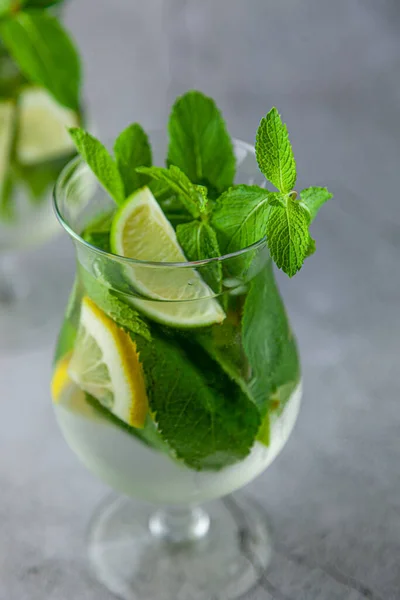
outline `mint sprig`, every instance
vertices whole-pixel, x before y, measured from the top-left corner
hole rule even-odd
[[[179,234],[189,260],[199,260],[216,257],[217,248],[221,255],[242,250],[265,238],[271,255],[278,267],[291,278],[301,269],[305,259],[315,251],[315,242],[309,232],[309,227],[321,206],[333,196],[325,187],[308,187],[299,194],[293,190],[297,179],[296,164],[287,129],[275,107],[261,120],[256,137],[256,157],[261,172],[279,191],[272,191],[259,186],[242,184],[232,185],[235,175],[235,162],[232,145],[220,112],[213,101],[199,92],[190,91],[175,102],[169,122],[170,139],[167,160],[168,168],[151,166],[151,152],[147,137],[139,125],[130,126],[120,135],[115,146],[117,165],[101,144],[90,136],[76,135],[75,140],[77,147],[101,182],[118,204],[146,180],[138,177],[149,177],[157,183],[149,183],[165,213],[175,227],[185,223]],[[238,261],[237,265],[246,269],[252,257],[249,253],[248,260]],[[218,273],[212,284],[213,289],[218,289]]]
[[[311,220],[312,221],[314,220],[319,210],[323,204],[334,196],[328,191],[326,187],[311,187],[303,190],[300,194],[301,200],[310,212]]]
[[[297,177],[295,160],[286,125],[282,123],[280,116],[276,108],[272,108],[266,116],[261,121],[257,132],[256,143],[256,154],[258,165],[265,178],[271,182],[280,192],[285,193],[291,192],[295,186]]]
[[[216,234],[212,227],[205,221],[196,220],[188,223],[178,225],[176,231],[178,241],[188,260],[193,261],[199,261],[211,258],[217,258],[221,255]],[[213,262],[201,268],[201,275],[208,285],[216,292],[220,292],[222,288],[222,266],[220,262]]]
[[[206,211],[207,201],[207,189],[203,186],[193,184],[181,169],[172,164],[168,169],[160,167],[141,167],[136,169],[138,173],[145,174],[168,185],[173,191],[177,193],[179,198],[186,209],[192,216],[196,218]]]
[[[278,266],[290,277],[294,276],[301,268],[305,259],[315,251],[315,242],[309,234],[309,225],[324,202],[333,196],[324,188],[309,188],[301,192],[299,200],[293,189],[296,183],[297,177],[296,164],[286,125],[282,121],[276,108],[272,108],[266,116],[261,120],[256,137],[256,156],[259,168],[264,175],[281,193],[275,197],[274,207],[271,205],[265,227],[265,232],[269,249],[272,257]]]
[[[129,196],[136,190],[148,184],[149,177],[136,171],[136,168],[142,166],[150,167],[152,164],[152,152],[148,137],[145,132],[139,124],[134,123],[121,132],[117,138],[114,145],[114,152],[119,172],[124,184],[125,193],[125,197]]]
[[[168,126],[169,134],[169,143],[167,161],[167,166],[174,165],[180,168],[193,183],[203,185],[209,188],[210,196],[221,193],[233,184],[235,173],[235,157],[232,143],[223,118],[216,104],[212,99],[197,91],[190,91],[177,99],[172,109]]]
[[[56,18],[47,12],[36,9],[24,10],[8,15],[0,21],[0,38],[24,75],[31,81],[47,89],[59,103],[75,111],[79,111],[80,103],[81,70],[79,57],[72,40]]]
[[[70,128],[69,132],[75,144],[77,149],[98,180],[114,200],[118,204],[122,204],[125,199],[125,193],[123,181],[116,163],[104,145],[95,137],[80,128]]]
[[[245,248],[262,239],[265,235],[266,224],[271,202],[277,199],[277,195],[257,186],[252,186],[241,184],[230,189],[217,199],[211,218],[211,223],[217,233],[221,250],[224,254],[234,252]]]
[[[234,463],[248,455],[256,437],[260,424],[260,417],[256,406],[241,389],[198,345],[181,340],[181,344],[174,343],[173,339],[153,336],[152,342],[148,343],[136,338],[147,381],[150,406],[161,436],[175,452],[177,457],[183,460],[189,467],[200,470],[204,469],[217,470]]]
[[[266,234],[271,255],[278,267],[291,277],[300,270],[307,255],[309,246],[309,233],[308,228],[310,220],[309,212],[298,202],[288,195],[285,202],[285,206],[278,205],[271,207],[268,220],[267,221]]]

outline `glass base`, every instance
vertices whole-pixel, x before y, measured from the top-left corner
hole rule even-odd
[[[55,242],[42,248],[16,254],[0,255],[0,353],[32,348],[42,343],[53,342],[55,334],[60,323],[68,294],[72,284],[72,273],[73,265],[72,261],[59,260],[55,248]]]
[[[271,555],[271,538],[264,511],[252,500],[239,495],[218,500],[207,505],[207,513],[202,509],[174,508],[152,512],[152,508],[123,497],[108,499],[95,516],[91,525],[89,535],[89,557],[98,579],[112,592],[124,600],[236,600],[255,586],[269,563]]]

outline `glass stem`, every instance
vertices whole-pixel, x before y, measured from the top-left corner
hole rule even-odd
[[[199,507],[168,507],[154,512],[149,521],[149,528],[152,535],[167,542],[179,544],[201,539],[207,535],[210,525],[210,518],[207,512]]]

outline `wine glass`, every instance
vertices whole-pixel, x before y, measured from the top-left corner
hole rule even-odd
[[[150,263],[119,257],[88,243],[81,234],[99,215],[109,220],[116,208],[79,157],[64,169],[55,188],[55,213],[75,245],[78,272],[58,341],[52,387],[56,419],[69,446],[89,470],[121,495],[107,500],[92,519],[88,539],[90,561],[100,582],[123,599],[204,600],[238,598],[254,585],[269,562],[271,551],[270,535],[263,509],[242,495],[226,496],[245,485],[265,470],[282,450],[295,424],[301,401],[301,375],[296,345],[275,280],[265,239],[234,254],[195,263]],[[143,430],[128,425],[121,412],[121,398],[109,394],[100,381],[114,381],[114,339],[135,344],[138,353],[127,363],[140,394],[140,385],[145,386],[150,403]],[[244,142],[234,141],[238,167],[237,181],[260,184],[253,148]],[[147,294],[128,283],[132,272],[158,285],[169,283],[163,298]],[[222,289],[218,292],[203,283],[203,294],[193,299],[192,286],[212,280],[213,269],[222,269]],[[158,165],[165,154],[165,141],[158,135],[151,137]],[[75,370],[80,370],[82,386],[77,383]]]
[[[62,169],[76,153],[66,130],[67,126],[80,125],[81,115],[58,104],[45,89],[32,84],[24,77],[0,41],[0,332],[0,348],[8,351],[10,347],[23,345],[43,334],[43,329],[49,325],[64,291],[60,283],[55,287],[54,282],[60,275],[60,267],[49,252],[42,252],[38,249],[61,231],[52,209],[52,190]]]

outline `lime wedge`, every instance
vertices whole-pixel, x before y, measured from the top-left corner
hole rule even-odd
[[[152,319],[167,325],[185,328],[200,327],[224,321],[225,314],[218,301],[213,298],[214,293],[206,284],[196,270],[190,267],[166,267],[133,265],[124,268],[124,273],[131,283],[135,292],[147,299],[131,296],[124,296],[127,300]],[[112,223],[110,239],[112,252],[118,255],[143,261],[177,263],[187,261],[178,243],[175,232],[150,190],[146,187],[134,193],[117,212]]]
[[[12,141],[14,129],[15,105],[12,101],[1,101],[0,104],[0,190],[8,169]]]
[[[19,114],[18,131],[16,152],[18,161],[24,165],[33,165],[38,163],[56,159],[74,151],[74,146],[66,128],[79,126],[79,120],[76,113],[60,105],[43,89],[32,87],[27,87],[19,95]]]
[[[84,297],[82,301],[80,321],[76,342],[68,367],[68,375],[80,388],[93,396],[106,408],[117,417],[129,425],[140,428],[144,426],[145,420],[148,413],[148,403],[143,372],[135,344],[127,333],[116,325],[116,323],[103,313],[91,299]],[[57,390],[57,380],[53,392]]]

